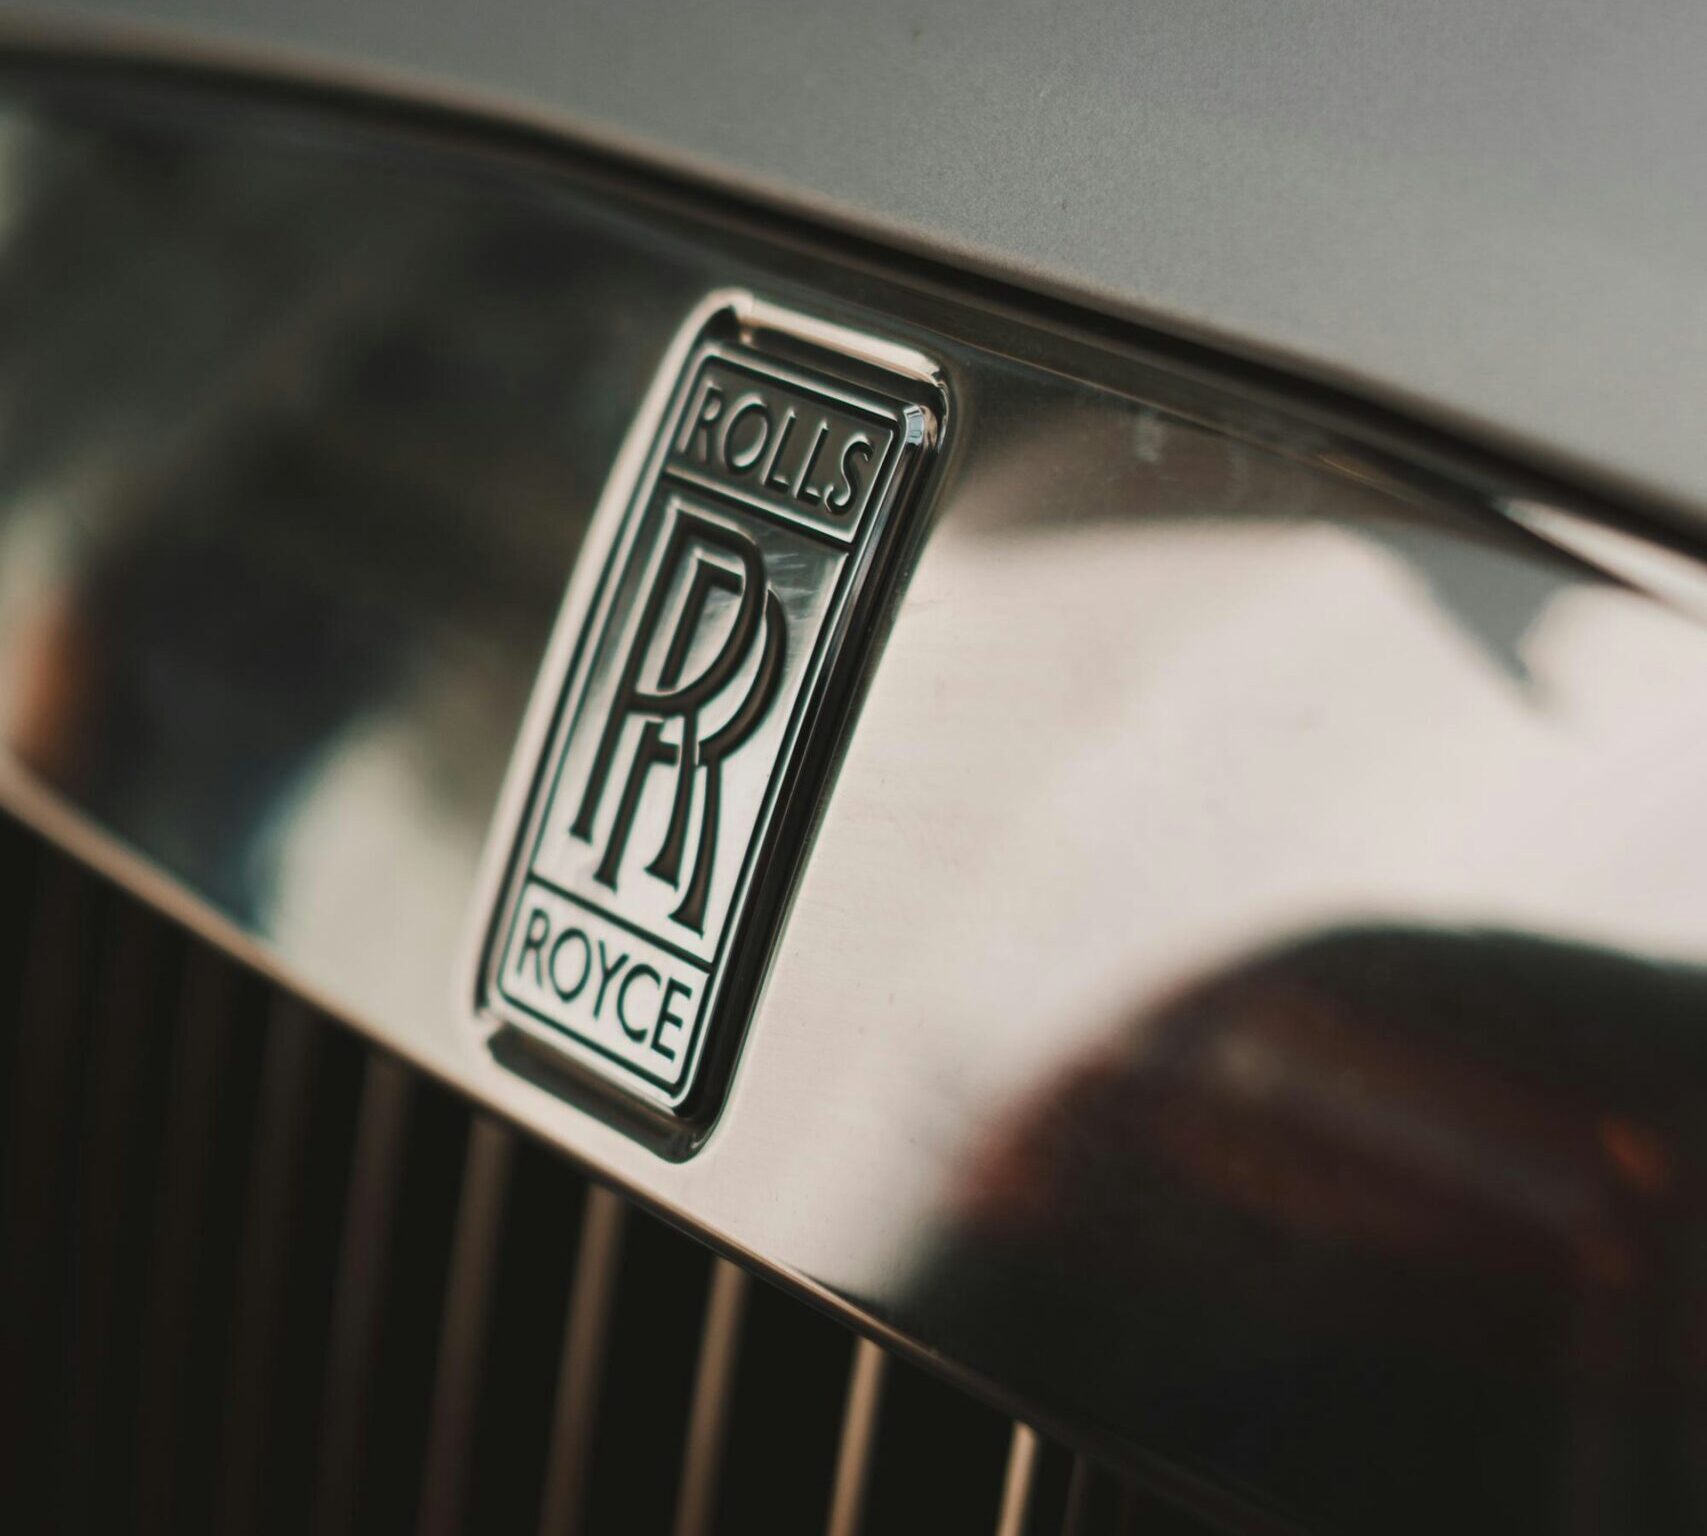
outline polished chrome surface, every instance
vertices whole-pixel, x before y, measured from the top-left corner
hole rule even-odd
[[[836,373],[887,353],[908,371],[893,381],[917,396],[935,374],[927,360],[735,293],[717,293],[698,305],[674,342],[600,501],[515,752],[488,863],[503,877],[468,990],[488,1018],[569,1053],[599,1078],[671,1110],[692,1108],[703,1124],[716,1109],[702,1067],[710,1056],[727,1065],[751,1002],[750,981],[774,944],[777,902],[788,888],[821,779],[804,768],[840,736],[850,657],[859,655],[941,409],[860,389]],[[810,346],[818,361],[807,371],[796,360]]]
[[[1122,343],[849,269],[551,171],[291,113],[66,93],[7,110],[0,371],[0,674],[7,803],[163,906],[698,1232],[993,1393],[1212,1507],[1328,1525],[1437,1530],[1470,1501],[1488,1523],[1553,1530],[1697,1525],[1703,1149],[1707,731],[1707,637],[1692,609],[1551,533],[1605,520],[1589,504],[1538,517],[1539,491],[1166,367]],[[938,360],[955,419],[885,622],[717,1125],[691,1160],[672,1162],[470,1027],[462,982],[505,765],[601,487],[683,314],[724,286],[896,341]],[[201,1173],[185,1145],[172,1196],[193,1202]]]
[[[1201,0],[877,0],[803,8],[793,0],[365,0],[3,0],[0,30],[17,44],[231,68],[445,108],[630,157],[823,223],[1356,391],[1578,477],[1616,479],[1707,527],[1707,448],[1695,404],[1707,395],[1707,125],[1697,63],[1707,52],[1707,10],[1691,4],[1596,0],[1497,6],[1478,0],[1312,0],[1307,4],[1206,6]]]

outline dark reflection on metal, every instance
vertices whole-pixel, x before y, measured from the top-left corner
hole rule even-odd
[[[932,1310],[936,1326],[1014,1340],[1003,1366],[1016,1378],[1075,1367],[1083,1380],[1144,1381],[1143,1436],[1155,1447],[1214,1446],[1222,1471],[1342,1528],[1443,1529],[1470,1489],[1490,1529],[1697,1529],[1707,1517],[1707,1356],[1702,1347],[1707,1310],[1707,1128],[1699,1109],[1707,1066],[1707,975],[1518,935],[1391,930],[1341,931],[1302,941],[1202,980],[1039,1093],[971,1166],[957,1239],[939,1269],[952,1288]],[[999,1314],[1065,1271],[1074,1277],[1075,1307]],[[1123,1392],[1100,1405],[1112,1420],[1138,1406]]]
[[[497,772],[585,522],[637,392],[677,316],[657,266],[637,275],[620,244],[416,168],[316,156],[277,141],[186,135],[182,126],[80,100],[48,130],[12,111],[0,131],[18,151],[0,267],[1,502],[10,510],[6,557],[34,580],[14,704],[14,751],[97,815],[120,824],[164,866],[245,922],[262,919],[276,889],[276,823],[345,732],[418,689],[458,724],[429,766],[436,792],[452,800]],[[446,581],[474,546],[483,567],[475,581]],[[429,656],[416,649],[423,623],[434,635]],[[54,522],[67,503],[75,506],[75,529]]]

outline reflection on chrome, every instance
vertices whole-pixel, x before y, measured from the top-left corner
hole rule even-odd
[[[734,285],[858,326],[841,269],[668,209],[614,208],[587,186],[361,132],[291,136],[260,120],[88,102],[7,108],[0,257],[9,333],[0,361],[0,680],[7,800],[100,860],[128,854],[363,1029],[696,1227],[1114,1451],[1146,1454],[1309,1521],[1435,1531],[1465,1507],[1514,1529],[1701,1524],[1702,1151],[1707,884],[1707,636],[1693,620],[1486,514],[1440,503],[1337,436],[1238,429],[1252,409],[1134,355],[1115,365],[1042,333],[1026,342],[1049,371],[1013,363],[1013,323],[860,277],[883,333],[942,360],[956,435],[828,795],[721,1121],[697,1156],[674,1165],[488,1053],[455,986],[500,782],[591,507],[669,336],[706,291]]]
[[[1701,1508],[1689,1428],[1646,1419],[1654,1404],[1697,1402],[1707,1381],[1697,1344],[1703,1297],[1696,1247],[1707,1175],[1698,1096],[1707,1050],[1700,1028],[1707,974],[1504,932],[1338,930],[1282,946],[1187,986],[1033,1093],[968,1164],[956,1233],[925,1281],[953,1287],[944,1319],[969,1305],[995,1314],[1066,1268],[1081,1304],[992,1335],[1025,1342],[1002,1363],[1017,1378],[1069,1368],[1087,1379],[1146,1380],[1144,1434],[1152,1443],[1213,1437],[1244,1480],[1279,1489],[1293,1479],[1299,1441],[1338,1445],[1344,1458],[1328,1519],[1354,1523],[1378,1508],[1396,1476],[1423,1488],[1442,1461],[1480,1492],[1479,1512],[1496,1524],[1529,1526],[1539,1513],[1529,1494],[1570,1457],[1572,1515],[1588,1529],[1620,1526],[1636,1490],[1662,1508]],[[1411,1465],[1395,1470],[1394,1430]]]

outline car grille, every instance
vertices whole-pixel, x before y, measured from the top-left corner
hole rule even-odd
[[[709,1252],[587,1179],[569,1164],[200,942],[9,822],[0,825],[0,875],[10,919],[0,929],[0,983],[5,1001],[3,1167],[6,1349],[0,1407],[7,1509],[33,1529],[179,1531],[662,1532],[747,1531],[1080,1533],[1201,1529],[1110,1476]]]

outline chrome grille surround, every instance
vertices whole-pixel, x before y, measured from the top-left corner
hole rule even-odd
[[[460,1096],[444,1115],[491,1114],[597,1169],[612,1187],[1059,1440],[1092,1450],[1226,1524],[1435,1529],[1470,1498],[1491,1523],[1631,1525],[1631,1510],[1700,1511],[1682,1448],[1695,1432],[1689,1243],[1698,1218],[1700,911],[1707,858],[1690,703],[1707,683],[1698,553],[1641,514],[1422,430],[1107,320],[728,205],[531,139],[470,143],[466,122],[385,123],[262,91],[71,72],[14,83],[9,132],[24,174],[1,258],[12,329],[0,524],[0,795],[13,812],[226,952]],[[959,417],[872,653],[720,1120],[693,1156],[671,1163],[530,1060],[494,1054],[469,1025],[456,957],[506,761],[594,502],[671,333],[705,292],[729,286],[910,345],[938,361]],[[224,1213],[218,1252],[248,1251],[228,1168],[203,1162],[201,1128],[228,1123],[203,1084],[261,1080],[264,1046],[190,1024],[161,1163],[186,1195],[150,1252],[144,1289],[170,1340],[205,1211]],[[467,1421],[434,1408],[433,1369],[465,1382],[482,1344],[467,1331],[440,1351],[437,1312],[385,1314],[361,1286],[336,1322],[354,1350],[405,1363],[388,1394],[446,1446]],[[395,1208],[473,1312],[489,1278],[452,1248],[492,1228],[411,1193],[460,1181],[466,1134]],[[175,1442],[213,1402],[156,1341],[138,1358]],[[55,1125],[69,1100],[71,1039],[51,1030],[22,1118]],[[327,1508],[412,1508],[416,1468],[380,1467]],[[684,1416],[701,1343],[699,1295],[673,1314]],[[875,1363],[867,1363],[839,1444],[872,1444]],[[452,1457],[433,1469],[450,1509],[480,1481]],[[28,1233],[59,1218],[36,1183],[13,1201]],[[218,1015],[225,971],[213,964],[185,1020]],[[148,1509],[181,1501],[172,1461],[148,1473]],[[609,1379],[561,1378],[621,1420]],[[478,1186],[505,1178],[485,1136]]]
[[[0,823],[0,880],[17,937],[0,964],[4,1120],[0,1122],[0,1249],[5,1255],[0,1501],[9,1522],[30,1530],[540,1532],[886,1531],[1103,1533],[1148,1505],[1116,1480],[845,1332],[828,1318],[691,1244],[565,1162],[224,957],[6,821]]]

